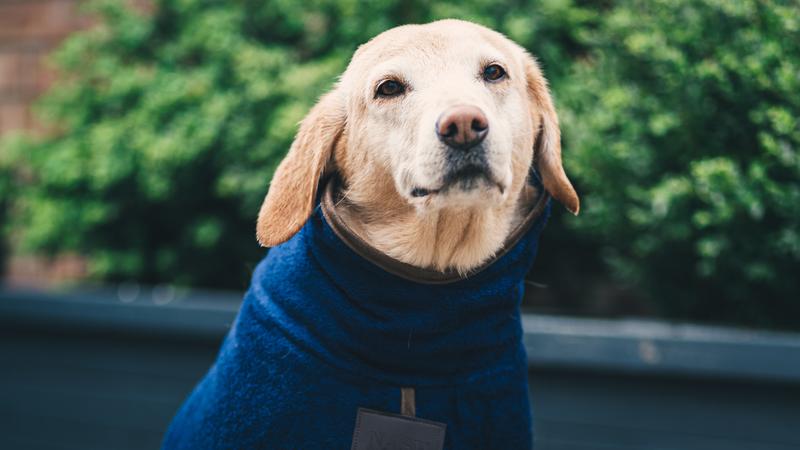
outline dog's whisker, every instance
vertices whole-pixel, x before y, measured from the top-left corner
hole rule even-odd
[[[348,199],[348,195],[350,194],[351,190],[349,187],[343,191],[341,195],[334,204],[334,207],[339,207],[344,201]]]
[[[549,287],[547,284],[535,282],[531,280],[526,280],[523,282],[527,285],[537,288],[543,288],[545,289]]]

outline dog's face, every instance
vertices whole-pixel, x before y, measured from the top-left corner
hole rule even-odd
[[[533,156],[534,124],[529,104],[523,53],[490,31],[468,23],[452,21],[420,26],[406,26],[387,31],[359,49],[339,83],[348,100],[347,151],[385,168],[393,180],[396,192],[423,213],[429,209],[501,203],[522,186],[512,186],[513,181],[524,179]]]
[[[534,59],[523,49],[500,34],[479,25],[455,20],[446,20],[423,25],[402,26],[383,33],[358,49],[336,87],[322,98],[303,121],[289,154],[279,166],[259,215],[257,235],[262,245],[271,246],[284,242],[300,229],[313,210],[318,182],[325,170],[337,170],[347,183],[348,197],[356,204],[380,204],[388,210],[411,208],[419,221],[445,210],[470,210],[474,221],[474,212],[491,211],[496,215],[512,215],[534,158],[545,188],[575,214],[579,201],[561,166],[559,123],[545,81]],[[503,225],[505,233],[510,216],[485,223]],[[480,250],[490,253],[497,249]]]

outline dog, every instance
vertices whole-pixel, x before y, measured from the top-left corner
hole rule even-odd
[[[524,278],[535,257],[539,237],[550,210],[550,196],[577,215],[580,201],[562,166],[558,118],[543,73],[532,55],[499,33],[466,21],[444,20],[422,25],[408,25],[390,29],[360,47],[332,90],[323,96],[303,120],[291,148],[274,175],[257,219],[257,241],[271,249],[254,273],[250,289],[216,361],[174,418],[163,443],[165,449],[256,448],[293,449],[385,448],[390,449],[523,449],[532,447],[531,414],[528,398],[527,369],[519,311]]]

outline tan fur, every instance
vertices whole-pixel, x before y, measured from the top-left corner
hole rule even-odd
[[[538,126],[533,127],[541,130],[540,141],[535,144],[539,151],[536,156],[537,166],[540,172],[544,186],[553,197],[558,200],[571,212],[577,216],[580,206],[578,196],[567,177],[562,165],[560,130],[558,118],[549,93],[546,80],[532,56],[528,56],[525,65],[532,111],[538,111],[539,115],[533,114],[532,118]]]
[[[337,138],[342,133],[346,116],[343,102],[335,90],[321,98],[317,105],[312,109],[300,125],[300,129],[288,153],[275,172],[267,195],[262,205],[258,216],[256,233],[258,241],[264,246],[275,246],[289,239],[305,224],[313,209],[317,188]]]
[[[398,260],[421,267],[467,272],[494,255],[535,196],[524,183],[534,158],[534,140],[540,136],[535,157],[546,189],[575,214],[579,210],[578,198],[562,168],[558,121],[545,80],[532,56],[497,32],[464,21],[446,20],[424,25],[411,25],[390,29],[359,48],[334,90],[325,96],[304,120],[290,151],[278,169],[258,217],[257,234],[262,245],[273,246],[291,238],[302,226],[311,213],[320,176],[330,161],[344,182],[344,197],[335,210],[369,244]],[[444,151],[434,133],[434,122],[442,110],[456,104],[478,105],[489,119],[490,129],[486,139],[487,163],[498,182],[467,191],[451,191],[419,198],[408,195],[414,186],[435,187],[442,179]],[[403,99],[384,99],[373,96],[376,86],[388,76],[402,79],[410,87]],[[492,62],[500,62],[508,73],[508,80],[490,85],[479,78],[480,66]]]

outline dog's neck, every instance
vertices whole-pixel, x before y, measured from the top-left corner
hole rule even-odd
[[[502,246],[510,232],[518,225],[531,206],[536,195],[535,189],[526,186],[518,200],[490,207],[480,206],[469,208],[446,208],[424,213],[420,213],[397,193],[390,178],[383,178],[383,182],[377,185],[372,182],[368,191],[357,185],[357,179],[348,183],[335,207],[336,213],[360,238],[381,252],[399,261],[419,267],[441,271],[454,270],[464,274],[477,267],[493,256]]]

